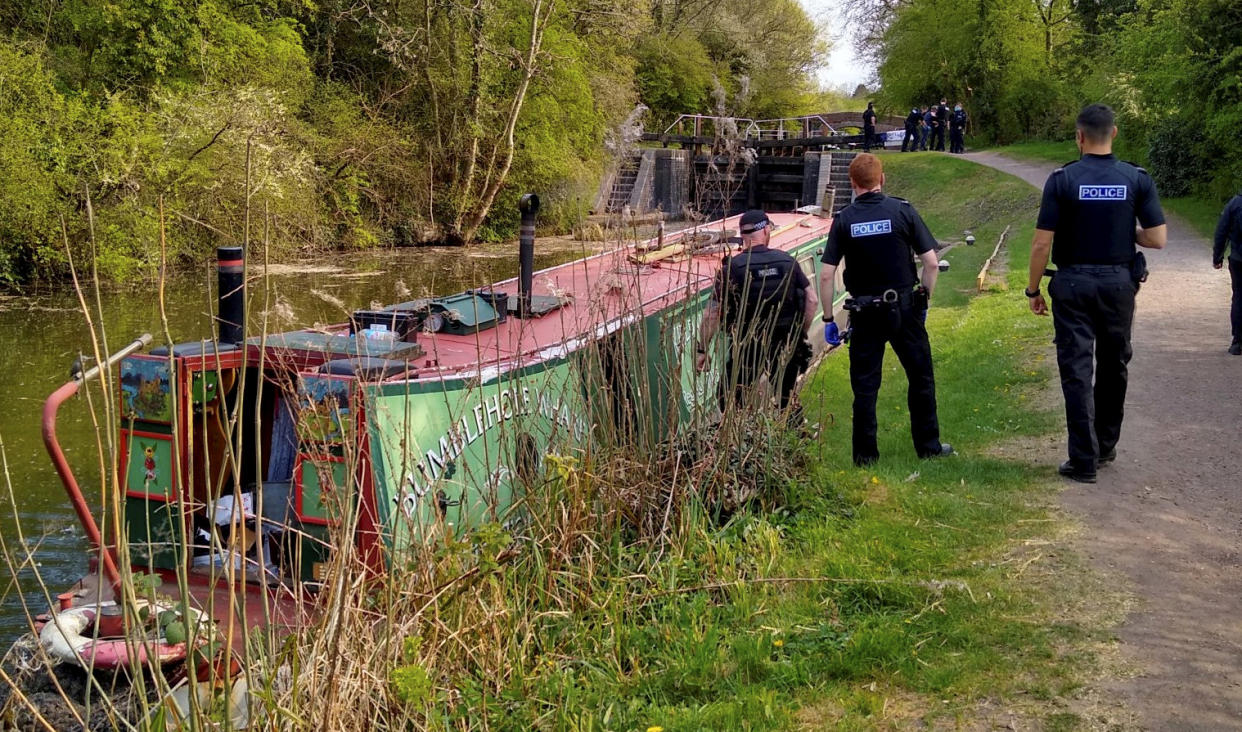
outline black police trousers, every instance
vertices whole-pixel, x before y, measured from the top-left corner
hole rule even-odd
[[[1058,363],[1064,397],[1068,436],[1068,454],[1073,466],[1092,472],[1097,466],[1099,456],[1114,451],[1120,435],[1128,377],[1127,367],[1132,355],[1131,336],[1137,290],[1128,266],[1079,265],[1060,268],[1048,286],[1051,303]]]
[[[864,151],[869,151],[874,140],[875,136],[875,127],[871,125],[864,126]]]
[[[1232,290],[1231,317],[1232,339],[1235,342],[1242,342],[1242,261],[1230,258],[1226,261],[1231,275]]]
[[[945,131],[944,126],[942,123],[941,125],[932,127],[932,142],[930,146],[930,149],[938,151],[945,151]]]
[[[908,403],[914,447],[920,457],[936,454],[941,450],[931,352],[927,333],[923,320],[924,311],[905,301],[900,304],[865,308],[851,313],[852,334],[849,353],[851,386],[853,391],[853,459],[856,464],[864,464],[878,459],[876,404],[882,378],[886,344],[890,343],[906,373],[908,384]]]
[[[764,343],[760,342],[732,345],[722,374],[718,392],[719,403],[722,413],[730,406],[730,402],[739,405],[743,404],[751,386],[762,377],[766,376],[772,388],[778,395],[781,410],[788,407],[798,376],[807,370],[812,355],[810,345],[799,325],[796,331],[789,339]]]
[[[950,129],[950,152],[957,154],[964,153],[964,139],[963,130],[959,129]]]
[[[908,151],[917,151],[919,135],[916,128],[910,126],[906,126],[901,149],[902,152],[906,152],[908,147]]]

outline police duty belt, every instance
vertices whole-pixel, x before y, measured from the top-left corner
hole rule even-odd
[[[843,307],[846,311],[854,312],[883,307],[891,308],[903,300],[909,301],[912,295],[912,291],[899,291],[895,289],[887,289],[879,296],[867,295],[844,298]]]

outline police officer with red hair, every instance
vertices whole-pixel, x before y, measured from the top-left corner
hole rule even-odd
[[[934,238],[910,202],[883,194],[884,174],[879,157],[861,153],[851,162],[848,173],[856,199],[835,218],[823,253],[819,287],[822,302],[833,303],[837,268],[845,261],[844,282],[850,296],[846,301],[852,332],[849,355],[851,384],[853,391],[853,461],[860,466],[878,461],[876,405],[886,348],[890,343],[906,372],[912,437],[917,455],[926,459],[954,454],[950,445],[940,442],[932,361],[925,321],[929,298],[936,284],[938,265]],[[831,345],[840,344],[840,330],[826,304],[825,309],[825,341]],[[923,265],[921,276],[914,262],[916,256]]]

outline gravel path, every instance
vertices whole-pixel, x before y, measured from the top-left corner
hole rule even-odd
[[[1170,217],[1167,249],[1147,252],[1151,274],[1138,299],[1126,416],[1116,464],[1101,469],[1098,485],[1073,484],[1061,495],[1065,507],[1081,516],[1087,527],[1085,546],[1096,565],[1127,576],[1140,603],[1118,629],[1125,655],[1142,667],[1138,677],[1109,683],[1103,690],[1126,700],[1145,728],[1156,730],[1242,730],[1242,488],[1242,357],[1229,356],[1228,273],[1210,268],[1210,243],[1184,222]],[[1041,188],[1055,165],[1014,161],[993,153],[972,153],[964,157],[1017,176]],[[1065,456],[1048,455],[1050,468]]]

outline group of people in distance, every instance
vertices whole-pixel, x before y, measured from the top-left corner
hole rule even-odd
[[[912,441],[919,458],[938,458],[955,454],[940,438],[931,352],[925,323],[938,272],[935,240],[910,202],[885,194],[881,158],[863,153],[850,162],[849,177],[856,199],[835,217],[823,249],[818,289],[788,254],[768,247],[771,223],[763,211],[748,211],[739,219],[743,248],[724,260],[698,336],[698,369],[708,368],[707,342],[720,330],[732,346],[726,376],[737,388],[721,388],[721,407],[727,410],[764,374],[785,406],[790,405],[792,382],[806,366],[807,343],[819,302],[823,303],[824,342],[836,347],[850,334],[849,373],[853,393],[852,458],[859,467],[878,461],[876,405],[886,347],[891,345],[907,375]],[[1025,296],[1034,315],[1051,315],[1066,413],[1068,458],[1057,471],[1070,480],[1094,484],[1098,469],[1116,459],[1124,410],[1136,293],[1146,276],[1145,260],[1137,247],[1160,249],[1167,243],[1165,220],[1151,177],[1141,167],[1116,159],[1111,150],[1117,130],[1111,108],[1095,103],[1083,109],[1077,119],[1077,143],[1082,158],[1056,170],[1047,178],[1033,238]],[[1232,244],[1230,263],[1236,288],[1242,279],[1242,214],[1242,195],[1222,213],[1212,264],[1223,268],[1225,247]],[[835,274],[843,263],[849,325],[843,332],[834,318]],[[1242,353],[1238,340],[1242,298],[1235,288],[1233,353]],[[1049,260],[1057,267],[1047,289],[1051,305],[1040,290]]]
[[[904,121],[904,135],[901,152],[925,150],[945,151],[945,131],[949,132],[949,152],[955,154],[965,153],[964,138],[968,117],[960,102],[949,109],[946,98],[942,98],[938,105],[934,104],[925,108],[913,107]],[[873,143],[884,148],[876,134],[876,115],[873,102],[869,102],[862,116],[863,121],[864,151],[869,152]]]
[[[943,97],[938,104],[929,105],[925,108],[913,107],[904,122],[905,134],[901,148],[902,152],[925,150],[945,151],[945,131],[949,132],[949,152],[956,154],[964,153],[964,136],[969,117],[960,103],[956,103],[951,110],[947,105],[947,100]]]

